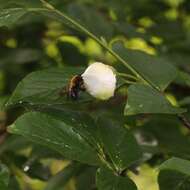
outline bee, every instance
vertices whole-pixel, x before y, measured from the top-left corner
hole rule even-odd
[[[76,75],[72,77],[67,87],[66,91],[62,91],[61,90],[60,95],[64,95],[66,93],[68,98],[72,99],[73,100],[77,100],[79,96],[79,92],[81,91],[85,91],[85,89],[82,77],[80,76],[82,75]]]

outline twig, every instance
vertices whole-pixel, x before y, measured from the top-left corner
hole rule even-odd
[[[180,114],[182,115],[178,115],[179,120],[183,123],[184,126],[190,130],[190,121],[184,116],[186,115]]]
[[[123,77],[135,80],[136,81],[138,81],[140,79],[134,76],[134,75],[123,73],[117,72],[117,75]]]

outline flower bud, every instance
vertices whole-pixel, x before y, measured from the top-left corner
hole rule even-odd
[[[110,97],[114,96],[114,92],[116,87],[116,76],[113,71],[113,69],[109,66],[99,62],[95,62],[89,66],[81,76],[82,76],[85,88],[88,93],[94,97],[98,99],[105,100],[109,99]]]

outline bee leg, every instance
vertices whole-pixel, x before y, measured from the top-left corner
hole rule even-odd
[[[69,92],[69,97],[73,100],[77,100],[78,98],[79,92],[78,94],[78,89],[75,88]]]
[[[69,96],[73,99],[71,100],[77,100],[78,98],[78,94],[73,93]]]

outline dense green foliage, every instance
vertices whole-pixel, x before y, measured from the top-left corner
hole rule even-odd
[[[23,190],[27,189],[36,190],[143,190],[168,190],[172,189],[181,190],[190,190],[190,110],[190,0],[79,0],[31,0],[0,0],[0,145],[0,190]],[[113,66],[117,77],[117,87],[114,97],[106,101],[101,101],[92,97],[86,92],[80,92],[79,100],[75,101],[68,98],[66,94],[60,94],[68,85],[73,76],[83,73],[88,64],[98,61]],[[138,179],[142,177],[140,172],[144,166],[157,171],[156,175],[149,178],[157,178],[158,187],[149,185],[141,184]]]

